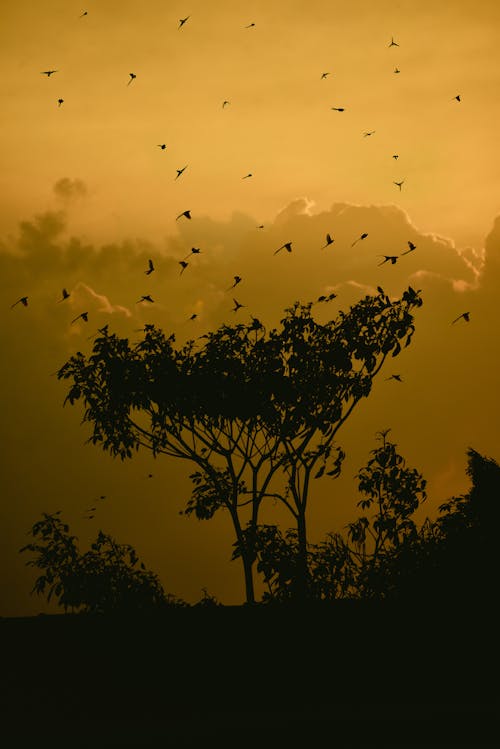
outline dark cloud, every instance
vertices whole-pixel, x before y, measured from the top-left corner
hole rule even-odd
[[[87,188],[83,180],[77,178],[73,179],[65,177],[58,180],[54,185],[53,190],[56,197],[64,201],[73,201],[87,196]]]

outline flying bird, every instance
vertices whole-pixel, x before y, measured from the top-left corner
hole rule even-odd
[[[243,28],[248,28],[255,27],[256,24],[252,22],[253,23],[251,23],[248,25]]]
[[[385,379],[388,380],[389,380],[393,379],[399,382],[403,382],[401,375],[397,374],[393,374],[389,377]]]
[[[334,293],[330,293],[329,295],[322,295],[318,297],[317,302],[318,303],[327,302],[332,300],[338,296]]]
[[[404,252],[401,253],[401,255],[403,255],[408,254],[416,249],[416,245],[410,241],[407,242],[409,249]]]
[[[331,107],[332,110],[340,112],[344,112],[346,110],[342,107]]]
[[[330,73],[328,72],[323,72],[321,75],[321,79],[326,79],[327,77]]]
[[[181,275],[188,266],[188,262],[182,260],[178,262],[181,266],[181,268],[180,275]]]
[[[225,106],[226,106],[230,104],[230,101],[228,100],[224,100],[222,104],[222,107],[224,110]]]
[[[194,254],[199,254],[201,253],[201,249],[199,248],[192,247],[190,253],[184,259],[188,258],[189,257]]]
[[[76,322],[80,318],[86,322],[88,322],[88,312],[83,312],[72,320],[71,323],[72,324]]]
[[[191,16],[188,16],[184,18],[179,20],[179,24],[178,29],[180,29],[187,21],[190,17]]]
[[[143,272],[147,275],[149,275],[155,270],[153,262],[150,258],[148,261],[148,269],[145,271]]]
[[[366,137],[370,136],[376,132],[374,131],[365,131],[363,134],[364,137]]]
[[[388,47],[395,46],[399,46],[399,44],[395,42],[393,37],[391,37],[391,41],[388,46]]]
[[[237,301],[234,297],[233,300],[235,305],[233,309],[233,312],[237,312],[239,308],[241,308],[245,306]]]
[[[393,156],[392,154],[392,158],[396,160],[400,157],[399,156],[398,154],[394,154]]]
[[[351,247],[355,245],[358,241],[360,241],[364,239],[368,236],[368,233],[362,233],[359,238],[354,241],[351,246]]]
[[[236,286],[242,281],[242,278],[240,276],[236,275],[235,277],[234,275],[234,282],[226,291],[233,289]]]
[[[452,324],[456,323],[458,321],[462,318],[467,322],[471,321],[470,320],[470,312],[465,312],[460,315],[454,320],[453,319]]]
[[[64,101],[62,98],[59,98],[58,101],[58,107],[60,107]]]
[[[137,75],[133,73],[129,73],[130,79],[127,85],[130,85],[133,80],[137,77]]]
[[[11,308],[15,307],[17,304],[22,303],[26,308],[28,305],[28,296],[24,296],[19,299],[13,304],[12,303]]]
[[[157,144],[160,149],[165,150],[166,148],[166,144]]]
[[[185,217],[188,219],[191,219],[191,214],[190,210],[186,210],[184,211],[176,217],[176,220],[184,216]]]
[[[379,266],[386,263],[390,261],[393,265],[395,264],[398,258],[398,256],[394,256],[379,255],[377,256],[385,258],[379,265],[378,263]]]
[[[242,179],[245,179],[253,176],[253,174],[251,173],[246,174],[243,178],[242,176]]]
[[[186,165],[186,166],[180,169],[176,169],[177,174],[175,178],[175,180],[179,178],[181,175],[186,169],[188,165]]]
[[[457,95],[451,100],[457,100],[459,103],[461,100],[461,95]]]
[[[198,313],[194,313],[189,317],[189,321],[192,321],[196,319],[198,315],[196,314]]]
[[[87,11],[83,11],[81,15],[78,17],[81,18],[85,16],[89,14],[88,13]]]
[[[404,180],[400,181],[402,182],[393,181],[393,185],[394,184],[399,187],[400,192],[403,184],[404,184]]]
[[[58,70],[54,70],[56,69],[53,70],[41,71],[41,75],[42,74],[48,75],[46,76],[49,77],[56,72],[58,72]]]
[[[67,288],[63,288],[62,291],[62,297],[59,301],[58,299],[58,303],[60,303],[66,300],[70,295],[70,293],[65,289]]]
[[[286,249],[290,254],[292,251],[292,246],[291,248],[292,242],[287,242],[277,249],[274,253],[275,254],[279,253],[282,249]]]
[[[400,69],[396,67],[395,66],[394,73],[398,74],[396,73],[400,73]]]
[[[264,228],[264,225],[259,225],[255,228],[262,229]]]
[[[334,241],[334,240],[328,232],[326,235],[326,244],[321,248],[324,248],[333,243]]]
[[[135,303],[140,303],[144,301],[146,301],[150,303],[154,303],[154,302],[153,298],[149,295],[144,295]]]

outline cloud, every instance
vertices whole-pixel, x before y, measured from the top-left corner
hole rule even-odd
[[[83,180],[77,178],[73,179],[65,177],[58,180],[53,187],[53,191],[58,199],[68,202],[73,201],[87,196],[87,187]]]

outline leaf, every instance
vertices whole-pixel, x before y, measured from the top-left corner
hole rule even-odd
[[[321,478],[323,475],[325,471],[325,467],[326,466],[322,465],[314,476],[315,479]]]

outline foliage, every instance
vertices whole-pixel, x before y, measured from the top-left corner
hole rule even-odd
[[[182,605],[181,601],[165,593],[157,576],[144,567],[132,546],[119,544],[110,536],[100,531],[90,550],[82,554],[78,549],[75,536],[69,535],[69,526],[58,517],[60,511],[53,514],[43,513],[42,519],[34,524],[30,532],[35,541],[23,547],[20,551],[35,554],[35,558],[28,561],[28,565],[45,571],[36,579],[32,592],[47,595],[48,602],[54,596],[60,606],[90,613],[110,613],[120,611],[150,610],[165,605]]]

